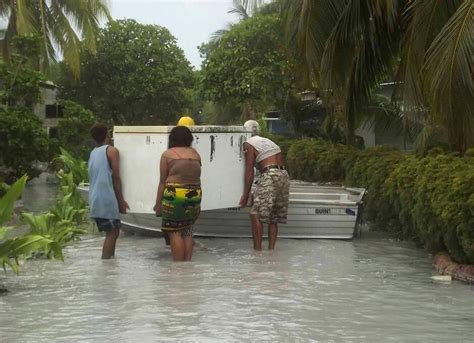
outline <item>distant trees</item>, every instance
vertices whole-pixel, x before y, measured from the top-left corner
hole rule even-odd
[[[270,107],[284,108],[289,98],[294,85],[294,63],[284,45],[282,23],[276,14],[258,15],[248,17],[226,30],[222,31],[210,42],[201,46],[200,50],[204,59],[201,72],[201,92],[204,97],[222,108],[234,108],[234,116],[254,117],[258,111]]]
[[[63,65],[59,84],[62,88],[61,97],[76,101],[95,113],[99,119],[117,124],[143,124],[154,125],[174,123],[175,119],[187,109],[190,103],[190,95],[186,90],[192,88],[194,80],[192,70],[182,51],[176,44],[176,40],[166,28],[155,25],[142,25],[133,20],[117,20],[109,23],[106,28],[101,30],[98,36],[96,55],[85,51],[81,59],[81,72],[80,79],[75,79],[67,65]]]

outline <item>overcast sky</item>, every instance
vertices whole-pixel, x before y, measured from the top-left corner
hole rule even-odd
[[[178,46],[183,49],[186,56],[193,66],[200,68],[201,61],[197,47],[202,43],[208,41],[212,33],[218,30],[226,27],[228,23],[239,21],[236,15],[226,13],[232,8],[232,0],[108,0],[110,11],[114,19],[132,18],[141,23],[148,24],[157,24],[166,27],[177,39]]]

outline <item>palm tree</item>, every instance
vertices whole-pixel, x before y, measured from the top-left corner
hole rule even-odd
[[[377,85],[390,75],[398,45],[399,29],[397,25],[397,18],[400,14],[400,9],[397,1],[374,0],[370,1],[348,0],[283,0],[282,9],[287,25],[287,34],[290,41],[295,41],[306,61],[309,74],[313,77],[316,85],[335,100],[343,114],[345,125],[347,143],[355,143],[354,136],[356,117],[370,100]]]
[[[474,27],[474,0],[323,0],[282,0],[282,13],[286,19],[289,41],[295,41],[307,64],[308,72],[318,86],[334,95],[342,108],[345,117],[348,142],[353,141],[355,117],[364,109],[363,104],[370,100],[374,89],[381,80],[396,73],[398,83],[397,98],[403,105],[404,110],[419,122],[438,122],[444,126],[449,141],[454,148],[461,151],[474,144],[474,89],[473,85]],[[393,64],[399,56],[399,68]]]
[[[289,41],[296,43],[307,64],[308,73],[313,76],[316,84],[323,89],[330,90],[342,105],[346,120],[346,129],[349,142],[353,134],[355,118],[364,108],[363,104],[370,98],[379,81],[393,73],[397,75],[397,86],[396,99],[401,103],[410,121],[440,123],[444,126],[449,141],[454,148],[461,151],[474,144],[473,89],[474,0],[369,0],[365,1],[351,0],[282,0]],[[400,60],[394,65],[397,56]]]
[[[41,40],[41,48],[40,63],[41,69],[46,70],[52,62],[56,62],[56,48],[63,56],[65,61],[74,73],[78,75],[80,64],[80,52],[82,47],[92,52],[96,50],[96,36],[99,30],[99,23],[102,18],[111,19],[105,0],[0,0],[0,19],[8,19],[2,48],[4,57],[8,59],[13,38],[18,35],[33,34],[39,36]]]
[[[473,75],[474,37],[474,0],[438,0],[436,1],[407,1],[403,15],[402,21],[405,28],[404,32],[401,61],[397,76],[398,82],[398,97],[402,100],[407,114],[413,118],[420,120],[425,120],[436,126],[441,125],[446,133],[447,139],[453,148],[461,152],[474,145],[474,92]]]

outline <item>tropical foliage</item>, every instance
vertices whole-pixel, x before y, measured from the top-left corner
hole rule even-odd
[[[14,49],[9,65],[0,58],[0,103],[6,106],[0,106],[0,177],[10,183],[27,173],[30,178],[37,176],[38,172],[34,166],[37,160],[46,160],[48,147],[48,138],[40,120],[33,112],[34,105],[40,100],[40,84],[44,79],[41,73],[37,72],[32,61],[37,54],[39,48],[37,37],[31,36],[24,36],[13,39]]]
[[[54,143],[56,146],[61,147],[68,151],[70,151],[72,155],[83,159],[87,159],[92,147],[92,140],[90,134],[90,128],[96,120],[94,114],[77,103],[70,101],[62,101],[63,111],[64,117],[60,119],[57,128],[58,135]],[[64,155],[61,150],[57,152]]]
[[[411,155],[405,156],[393,150],[389,153],[382,148],[368,150],[358,156],[348,168],[347,184],[365,187],[368,191],[364,209],[364,217],[380,228],[394,233],[403,238],[413,239],[433,254],[446,249],[454,259],[462,263],[474,263],[474,215],[474,160],[471,152],[462,157],[441,153],[435,150],[421,158]]]
[[[0,18],[8,21],[2,48],[4,57],[8,59],[11,50],[12,40],[19,35],[34,34],[39,36],[41,41],[38,64],[44,71],[53,62],[57,61],[56,48],[61,53],[64,59],[74,73],[78,75],[80,64],[80,50],[85,49],[93,53],[96,51],[96,38],[100,22],[104,18],[109,20],[110,16],[105,0],[74,0],[70,1],[54,0],[47,1],[39,0],[18,1],[14,0],[0,0]]]
[[[291,178],[307,181],[336,183],[365,188],[367,192],[364,198],[363,219],[371,223],[372,228],[389,232],[401,238],[413,240],[433,254],[446,249],[453,258],[462,263],[474,263],[474,149],[469,149],[463,157],[453,153],[449,154],[439,149],[433,149],[423,156],[412,154],[402,154],[398,149],[388,146],[382,146],[361,150],[348,146],[315,139],[290,139],[279,137],[271,137],[281,145]]]
[[[9,187],[7,191],[0,199],[0,225],[4,224],[10,220],[13,214],[14,207],[14,203],[21,195],[25,186],[27,180],[27,176],[22,176],[19,180]],[[5,230],[3,228],[2,233],[5,233]],[[4,237],[0,236],[0,239]]]
[[[23,213],[22,218],[25,224],[29,226],[29,232],[20,236],[3,240],[9,228],[0,226],[0,263],[5,270],[8,265],[15,273],[19,273],[19,259],[35,256],[44,256],[48,258],[54,258],[63,259],[62,248],[67,244],[87,232],[85,228],[87,211],[86,203],[82,198],[77,189],[78,184],[87,180],[86,175],[85,162],[74,158],[66,151],[62,149],[62,155],[58,158],[63,164],[65,170],[61,169],[57,174],[60,180],[60,187],[55,205],[48,212],[37,214]],[[11,186],[0,200],[0,225],[9,221],[13,213],[14,202],[21,194],[28,178],[24,176]]]
[[[46,160],[48,148],[48,138],[41,121],[38,117],[28,110],[24,109],[0,108],[0,166],[5,169],[3,177],[9,182],[26,173],[31,177],[37,176],[39,172],[35,167],[35,162]]]
[[[39,42],[36,36],[20,36],[14,38],[12,44],[12,49],[14,49],[11,54],[9,64],[0,57],[0,103],[5,104],[10,107],[22,107],[33,111],[33,107],[40,98],[40,84],[44,79],[43,75],[36,70],[33,61],[37,55],[39,50]]]
[[[0,263],[5,270],[8,265],[14,272],[18,273],[19,263],[19,258],[24,256],[27,257],[39,251],[43,252],[49,256],[57,258],[62,258],[61,247],[54,241],[44,236],[36,234],[27,234],[19,237],[3,240],[7,231],[11,229],[7,227],[0,227]],[[20,197],[26,183],[27,176],[23,176],[9,188],[5,195],[0,200],[0,225],[6,224],[12,218],[15,200]]]
[[[405,122],[404,126],[415,125],[421,135],[422,145],[434,135],[443,135],[454,149],[462,152],[474,145],[474,85],[472,75],[472,61],[474,42],[474,2],[470,0],[417,1],[409,0],[372,0],[368,1],[350,0],[273,0],[270,5],[278,7],[284,20],[288,46],[296,47],[305,63],[307,74],[320,90],[329,110],[329,114],[336,118],[342,115],[347,142],[355,143],[354,131],[360,118],[365,114],[368,105],[372,103],[375,90],[382,81],[395,80],[396,88],[393,99],[395,105],[404,110],[397,115]],[[236,1],[238,13],[260,5],[260,11],[265,11],[268,1]]]
[[[182,51],[176,44],[176,40],[166,28],[155,25],[142,25],[133,20],[119,20],[110,23],[100,31],[97,43],[97,51],[95,55],[85,52],[82,59],[81,81],[72,78],[68,68],[64,66],[59,84],[63,87],[62,98],[75,101],[92,111],[102,120],[116,124],[139,124],[156,125],[173,123],[187,107],[190,101],[185,90],[192,87],[193,77],[192,70]]]
[[[88,173],[87,162],[79,158],[74,157],[73,155],[66,150],[60,147],[61,154],[57,156],[56,161],[60,163],[60,169],[57,174],[60,179],[64,181],[64,186],[71,186],[71,182],[69,181],[69,177],[72,177],[73,184],[77,185],[88,182]],[[65,174],[69,174],[72,175],[64,179]]]
[[[355,148],[349,145],[335,144],[328,141],[317,139],[302,139],[294,142],[289,148],[286,157],[286,162],[290,173],[293,178],[307,181],[328,182],[342,182],[345,178],[345,163],[350,159],[357,155],[359,151]]]
[[[242,113],[245,118],[255,118],[258,112],[273,107],[284,109],[294,87],[293,70],[294,64],[283,43],[283,28],[277,15],[261,15],[257,14],[233,25],[218,38],[200,47],[201,54],[204,58],[201,75],[201,87],[203,96],[221,107],[230,106],[239,109],[238,116]]]

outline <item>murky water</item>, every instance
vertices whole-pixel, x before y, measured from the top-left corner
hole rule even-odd
[[[414,247],[411,243],[367,236],[351,242],[316,240],[279,240],[276,251],[256,253],[251,250],[251,241],[243,239],[200,239],[192,263],[172,263],[170,251],[161,239],[123,235],[118,242],[116,260],[103,261],[99,259],[103,238],[93,233],[65,249],[65,262],[36,260],[23,264],[21,276],[8,275],[1,282],[11,291],[0,298],[0,342],[74,342],[78,341],[103,342],[212,341],[319,341],[378,342],[382,341],[411,342],[472,342],[474,331],[474,287],[457,282],[441,283],[429,278],[435,273],[425,252]]]

